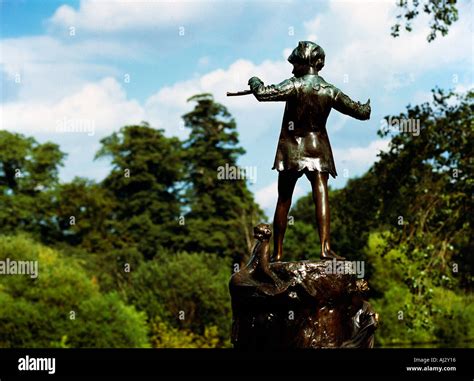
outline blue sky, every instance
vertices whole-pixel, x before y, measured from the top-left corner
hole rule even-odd
[[[248,153],[240,160],[240,165],[257,167],[257,182],[250,185],[260,203],[271,217],[275,201],[277,172],[271,171],[280,127],[284,104],[259,103],[252,97],[226,98],[225,91],[245,89],[249,77],[257,75],[267,84],[278,82],[291,76],[291,67],[285,60],[299,40],[311,40],[321,45],[326,53],[326,66],[319,74],[355,99],[365,102],[370,97],[373,111],[371,121],[361,122],[332,112],[327,125],[340,177],[330,182],[332,187],[342,187],[348,178],[362,175],[375,160],[378,152],[388,144],[375,135],[385,115],[402,111],[406,105],[430,100],[430,90],[436,86],[464,90],[472,87],[472,9],[467,1],[460,2],[460,18],[447,35],[429,44],[426,40],[429,25],[423,14],[414,24],[414,31],[394,40],[389,34],[396,15],[395,1],[193,1],[189,2],[125,1],[2,1],[1,6],[1,128],[33,136],[40,141],[52,140],[69,155],[60,177],[65,181],[80,176],[101,180],[110,167],[107,161],[92,161],[101,138],[127,124],[149,121],[153,126],[164,128],[167,134],[185,138],[186,132],[182,127],[180,116],[191,108],[186,99],[195,93],[212,92],[218,101],[226,105],[237,120],[241,143]],[[65,132],[58,128],[62,121],[91,124],[94,132]],[[296,190],[296,197],[305,194],[310,187],[302,177]]]

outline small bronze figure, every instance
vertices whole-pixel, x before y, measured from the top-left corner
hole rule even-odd
[[[325,64],[325,53],[319,45],[309,41],[301,41],[288,58],[293,67],[294,76],[278,84],[267,86],[257,77],[253,77],[247,82],[258,101],[285,101],[286,103],[278,146],[273,168],[279,172],[278,183],[278,200],[274,217],[274,241],[273,260],[280,261],[283,254],[283,241],[287,225],[287,221],[293,193],[298,178],[305,174],[311,184],[321,245],[321,259],[344,259],[331,251],[330,245],[330,215],[327,184],[329,175],[335,178],[337,174],[326,128],[326,122],[332,109],[360,120],[369,120],[371,111],[369,99],[365,105],[354,101],[340,90],[327,82],[318,74]]]
[[[283,282],[281,281],[270,266],[270,260],[269,241],[272,233],[269,225],[262,223],[254,227],[254,234],[255,242],[249,262],[239,273],[239,277],[255,280],[256,289],[265,294],[274,295],[285,290]]]
[[[257,272],[257,277],[265,280],[268,282],[272,282],[276,285],[279,285],[279,280],[270,268],[269,240],[272,233],[268,224],[258,224],[254,229],[254,237],[256,241],[250,260],[247,266],[249,273]]]

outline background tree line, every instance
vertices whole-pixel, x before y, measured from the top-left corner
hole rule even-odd
[[[217,180],[217,167],[226,165],[235,166],[244,151],[239,145],[235,121],[224,106],[215,102],[210,94],[200,94],[189,99],[194,106],[183,118],[190,136],[182,141],[144,123],[125,127],[103,139],[96,158],[111,160],[111,171],[101,183],[80,177],[66,183],[58,181],[58,171],[66,155],[53,143],[39,143],[33,138],[0,130],[0,258],[40,260],[40,276],[36,279],[17,276],[0,276],[0,347],[84,346],[89,347],[229,347],[230,305],[227,284],[235,265],[245,263],[252,244],[252,226],[266,219],[244,181]],[[350,180],[344,188],[331,191],[333,245],[336,251],[351,259],[366,259],[366,273],[372,289],[371,300],[383,320],[377,339],[381,345],[435,342],[461,345],[473,338],[472,256],[473,174],[472,150],[473,132],[472,118],[474,93],[454,94],[438,90],[433,92],[433,102],[410,107],[397,118],[420,119],[420,136],[386,130],[378,133],[391,139],[390,149],[360,178]],[[318,254],[314,211],[310,194],[298,200],[291,212],[292,220],[285,243],[288,260],[315,259]]]
[[[0,305],[0,346],[46,346],[59,344],[73,346],[227,346],[230,327],[230,308],[227,286],[232,267],[243,264],[250,249],[252,227],[265,217],[244,181],[217,180],[217,167],[227,164],[233,167],[244,151],[239,145],[235,121],[224,106],[214,102],[210,94],[200,94],[189,99],[195,107],[183,117],[190,137],[183,141],[165,135],[163,130],[153,128],[146,123],[125,127],[103,139],[96,157],[111,160],[111,171],[101,183],[78,177],[67,183],[58,182],[58,171],[66,155],[53,143],[40,144],[33,138],[0,130],[0,224],[2,231],[1,258],[40,258],[40,276],[36,280],[2,276],[0,280],[0,295],[9,301]],[[92,324],[101,326],[86,337],[77,338],[76,330],[89,331]],[[90,294],[74,293],[74,289],[87,289]],[[91,311],[84,310],[82,303],[88,301]],[[68,278],[71,271],[76,274],[73,280]],[[70,319],[70,311],[75,312],[75,320]],[[49,254],[53,262],[45,259]]]
[[[380,158],[362,177],[349,180],[345,188],[331,191],[330,197],[332,217],[332,245],[336,251],[353,260],[365,259],[366,273],[371,289],[371,301],[381,318],[382,324],[376,335],[379,345],[410,345],[424,343],[437,343],[443,345],[471,346],[474,338],[474,298],[472,293],[474,260],[473,225],[474,164],[473,159],[474,121],[474,91],[458,94],[433,90],[433,102],[407,107],[407,111],[395,116],[387,116],[386,120],[397,118],[402,121],[419,121],[421,129],[419,136],[395,130],[388,125],[377,133],[382,137],[391,138],[389,150],[380,154]],[[290,227],[288,242],[295,257],[317,256],[319,243],[309,233],[316,228],[310,194],[300,199],[290,213],[296,223]]]

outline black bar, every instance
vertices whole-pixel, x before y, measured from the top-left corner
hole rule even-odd
[[[185,377],[215,377],[222,380],[238,377],[243,381],[252,380],[257,376],[266,381],[271,377],[278,379],[298,380],[307,375],[312,380],[335,379],[340,380],[342,376],[349,380],[358,379],[371,380],[402,379],[450,380],[473,379],[473,349],[369,349],[365,350],[337,349],[266,352],[245,352],[230,349],[226,350],[132,349],[0,349],[0,381],[45,379],[56,380],[126,379],[135,380],[179,380]],[[55,358],[55,374],[50,374],[46,371],[22,371],[18,369],[19,359],[28,356],[32,358]],[[432,371],[426,367],[456,367],[456,370]],[[409,372],[406,368],[416,366],[427,369]],[[425,364],[419,359],[427,359]]]

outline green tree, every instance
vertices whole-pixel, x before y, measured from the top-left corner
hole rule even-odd
[[[113,195],[115,203],[112,219],[119,222],[114,229],[114,238],[125,245],[137,245],[138,249],[148,258],[152,258],[160,247],[171,247],[181,211],[180,198],[178,186],[182,176],[182,151],[179,139],[164,137],[163,130],[150,127],[147,123],[136,126],[127,126],[101,141],[102,147],[97,154],[97,158],[108,157],[112,160],[112,171],[103,182],[102,186]]]
[[[371,283],[377,294],[374,303],[385,314],[386,329],[382,328],[382,336],[387,342],[408,341],[440,341],[447,345],[462,345],[461,340],[472,339],[472,311],[462,306],[472,305],[472,293],[473,245],[471,236],[473,217],[473,163],[472,159],[474,131],[473,127],[474,91],[458,94],[434,90],[433,102],[415,106],[408,106],[406,112],[396,116],[387,116],[387,126],[378,133],[383,137],[391,136],[390,150],[380,155],[380,159],[371,170],[377,180],[376,191],[378,200],[377,221],[379,228],[388,230],[381,243],[375,245],[369,240],[367,255],[375,270]],[[396,316],[400,311],[404,313],[403,322]]]
[[[355,179],[350,179],[344,188],[330,191],[329,197],[331,210],[331,247],[337,253],[349,259],[364,260],[365,248],[370,230],[377,226],[376,217],[378,206],[378,199],[374,197],[376,186],[376,179],[370,171],[363,176]],[[288,230],[285,239],[285,257],[288,253],[288,259],[314,259],[320,256],[320,243],[317,228],[314,203],[311,193],[299,199],[291,210]]]
[[[55,217],[58,225],[59,237],[52,237],[51,243],[64,242],[73,246],[79,246],[89,252],[103,252],[114,248],[113,242],[110,236],[116,228],[117,222],[112,220],[113,214],[116,209],[118,203],[108,191],[102,186],[93,181],[82,178],[76,178],[71,182],[57,185],[55,192],[55,205],[56,213]]]
[[[55,230],[55,217],[53,203],[53,191],[58,183],[58,168],[62,165],[65,154],[60,151],[58,145],[48,142],[41,144],[32,138],[6,131],[0,131],[0,224],[3,232],[26,231],[33,233],[38,237],[47,236],[51,230]]]
[[[243,263],[251,248],[253,226],[263,217],[263,213],[254,201],[251,193],[248,189],[245,179],[236,179],[219,176],[219,171],[223,171],[225,167],[236,169],[239,156],[246,152],[239,145],[235,120],[224,106],[215,102],[210,94],[200,94],[192,97],[187,101],[196,102],[194,109],[183,116],[185,126],[190,129],[189,138],[184,142],[186,171],[185,182],[186,187],[185,196],[186,206],[189,210],[183,228],[181,249],[194,252],[206,251],[233,258],[236,263]]]
[[[374,298],[371,302],[381,318],[381,325],[376,337],[379,345],[419,345],[425,343],[442,346],[464,346],[466,342],[474,340],[474,299],[472,294],[466,294],[455,288],[452,281],[449,277],[438,272],[426,269],[427,254],[423,247],[412,250],[405,244],[401,244],[396,247],[391,247],[389,231],[381,233],[372,233],[369,238],[367,248],[367,260],[372,264],[373,272],[370,281],[371,286],[378,291],[379,297]]]
[[[407,107],[407,111],[397,115],[386,117],[387,125],[378,132],[381,137],[391,139],[389,150],[380,154],[380,158],[363,177],[349,181],[343,189],[331,191],[330,198],[332,217],[332,245],[336,251],[350,259],[366,260],[366,271],[372,291],[372,301],[382,320],[378,341],[384,346],[437,341],[445,345],[462,345],[463,340],[473,339],[472,320],[472,301],[473,244],[472,240],[473,210],[473,132],[474,91],[461,94],[433,90],[433,102]],[[307,236],[316,228],[311,196],[307,195],[298,201],[290,213],[296,224],[289,229],[289,246],[301,257],[315,249],[316,240],[307,241]]]
[[[321,249],[320,248],[320,243],[317,231],[312,223],[307,223],[299,219],[298,211],[291,215],[285,236],[284,247],[284,261],[315,260],[319,257]],[[302,205],[306,198],[307,197],[299,199],[302,201],[298,206]]]
[[[439,32],[443,36],[447,35],[450,26],[458,20],[457,0],[426,0],[422,1],[418,0],[397,0],[396,4],[400,12],[396,17],[398,21],[391,27],[391,34],[394,38],[400,36],[400,31],[403,21],[405,30],[409,32],[412,31],[412,21],[420,14],[420,9],[431,17],[430,25],[430,32],[427,37],[428,42],[432,42],[436,38]]]
[[[471,158],[473,150],[474,132],[473,125],[474,91],[461,95],[435,90],[433,94],[433,103],[407,107],[407,112],[391,118],[387,117],[387,121],[394,120],[402,123],[420,126],[419,134],[413,134],[408,131],[399,133],[388,127],[380,131],[380,136],[391,136],[390,151],[381,154],[380,161],[374,165],[373,172],[377,179],[377,194],[380,200],[379,217],[380,224],[390,227],[393,237],[394,245],[401,243],[407,244],[410,250],[423,248],[427,255],[424,263],[427,271],[438,270],[447,277],[460,280],[467,287],[472,281],[473,258],[471,254],[474,248],[471,236],[473,223],[474,163]],[[464,269],[457,274],[453,273],[453,261]]]

